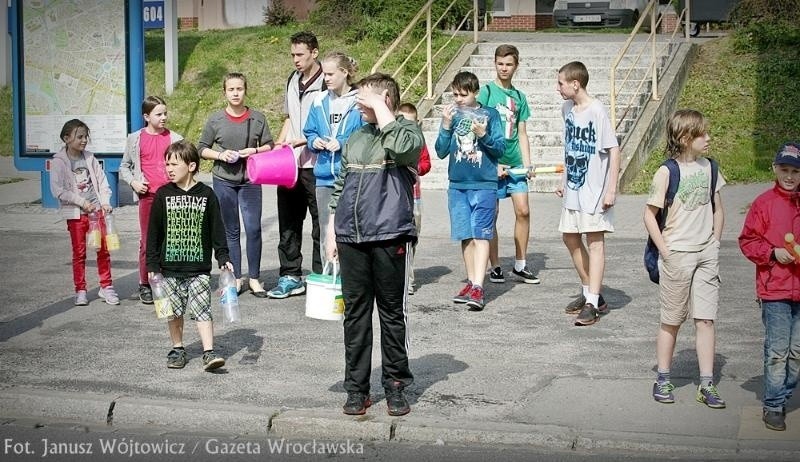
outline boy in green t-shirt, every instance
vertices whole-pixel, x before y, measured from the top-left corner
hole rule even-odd
[[[482,105],[496,109],[500,114],[504,130],[505,144],[505,152],[498,163],[498,185],[497,196],[498,200],[511,197],[515,214],[514,238],[515,242],[515,261],[512,273],[526,283],[538,284],[541,280],[527,268],[526,257],[530,228],[530,213],[527,182],[533,175],[533,168],[530,158],[530,148],[526,125],[530,112],[525,95],[512,85],[512,78],[519,65],[519,50],[513,45],[503,44],[496,48],[494,61],[496,72],[496,79],[481,88],[477,100]],[[495,219],[494,237],[490,243],[490,262],[492,269],[489,279],[496,284],[505,282],[504,274],[499,264],[498,235]],[[523,176],[509,175],[508,169],[527,168],[527,173]]]

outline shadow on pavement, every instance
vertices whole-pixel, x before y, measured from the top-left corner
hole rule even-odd
[[[74,299],[71,295],[70,297],[39,309],[30,313],[18,317],[8,322],[0,323],[0,342],[6,341],[13,337],[24,333],[35,328],[42,326],[44,321],[52,317],[66,312],[75,307],[74,303]],[[138,288],[138,272],[127,275],[121,278],[115,278],[113,282],[115,288],[119,294],[121,301],[128,298],[128,294],[132,292],[134,287]],[[98,298],[98,287],[89,291],[89,300],[91,301]],[[87,261],[87,284],[93,276],[88,270],[97,264]]]
[[[441,381],[446,381],[450,375],[462,372],[468,369],[469,365],[463,361],[457,360],[451,354],[429,354],[418,358],[409,358],[409,365],[414,377],[414,383],[407,390],[407,398],[410,404],[414,405],[418,402],[418,398],[423,395],[425,391],[433,385]],[[381,374],[381,368],[379,364],[371,373],[372,402],[378,402],[385,398],[380,382]],[[344,393],[343,381],[338,381],[330,387],[328,391]]]

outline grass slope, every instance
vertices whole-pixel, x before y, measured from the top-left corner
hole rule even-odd
[[[265,112],[273,135],[277,137],[283,122],[283,101],[288,74],[294,69],[289,52],[289,37],[299,28],[258,26],[232,30],[196,32],[182,32],[179,39],[179,62],[180,80],[173,94],[166,97],[170,118],[169,127],[193,141],[198,141],[206,117],[213,111],[224,107],[225,101],[222,89],[222,79],[227,72],[236,71],[244,74],[248,79],[247,105]],[[351,44],[332,34],[318,34],[321,49],[320,60],[330,51],[342,51],[356,60],[359,68],[357,78],[366,75],[388,45],[366,40]],[[164,95],[163,35],[160,31],[148,33],[146,37],[146,94]],[[434,67],[434,75],[440,74],[445,65],[458,50],[465,39],[457,38],[443,51]],[[380,70],[391,73],[406,55],[402,49]],[[412,70],[418,70],[422,58],[411,60]],[[439,36],[434,43],[434,50],[447,39]],[[416,103],[422,90],[418,90],[410,100]],[[405,74],[397,78],[401,83],[409,80]]]
[[[719,161],[722,173],[729,183],[741,183],[771,181],[773,177],[770,167],[778,147],[787,140],[800,140],[800,117],[796,116],[800,103],[800,64],[800,49],[774,49],[767,53],[743,53],[734,51],[732,38],[726,37],[704,44],[691,70],[687,84],[679,100],[679,107],[696,109],[704,113],[709,122],[711,139],[709,155]],[[646,193],[653,175],[665,157],[663,148],[651,154],[642,171],[625,192]]]

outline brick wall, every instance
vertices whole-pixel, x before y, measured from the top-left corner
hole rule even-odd
[[[661,21],[660,30],[661,33],[670,34],[679,28],[678,20],[678,16],[676,12],[672,9],[662,13],[662,17]]]
[[[551,28],[555,27],[554,20],[554,16],[551,14],[541,14],[536,16],[536,30]]]
[[[487,30],[490,31],[532,31],[536,30],[536,17],[533,15],[514,15],[512,16],[497,16],[492,18]]]
[[[489,31],[534,31],[554,27],[554,20],[552,14],[540,14],[538,15],[520,15],[493,17],[487,29]]]

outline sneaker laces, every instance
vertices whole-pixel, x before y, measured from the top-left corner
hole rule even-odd
[[[672,392],[675,388],[675,385],[670,382],[657,382],[657,385],[659,393],[664,394],[668,394]]]
[[[701,386],[702,391],[703,390],[712,396],[717,399],[721,399],[721,398],[718,391],[713,383],[711,383],[705,386]]]
[[[296,285],[298,281],[293,280],[291,277],[286,276],[282,278],[281,279],[278,284],[282,291],[287,292],[289,291],[290,287]]]

